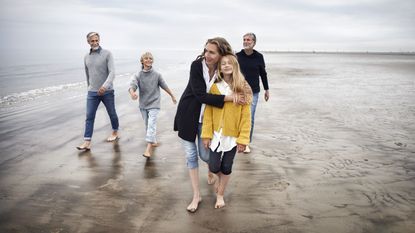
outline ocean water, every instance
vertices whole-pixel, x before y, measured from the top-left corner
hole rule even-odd
[[[305,78],[302,82],[308,82],[310,87],[327,87],[336,91],[332,92],[323,91],[328,95],[333,95],[340,99],[348,95],[361,91],[358,87],[364,84],[371,86],[376,95],[381,99],[400,91],[409,93],[405,97],[409,101],[414,101],[415,59],[415,55],[352,53],[280,53],[266,52],[264,55],[268,70],[274,72],[278,77],[273,74],[269,78]],[[86,88],[85,75],[83,65],[83,58],[88,50],[72,50],[52,51],[44,50],[22,51],[6,51],[1,52],[0,65],[0,108],[14,106],[29,102],[42,97],[64,92],[71,96],[84,95]],[[167,79],[170,86],[180,86],[188,77],[190,64],[201,51],[155,50],[152,52],[155,58],[154,67]],[[128,50],[113,50],[115,60],[116,78],[115,84],[124,87],[129,81],[129,77],[140,68],[139,58],[142,51]],[[328,99],[334,96],[327,96]],[[367,89],[363,91],[371,91]]]
[[[3,51],[0,60],[0,107],[4,107],[11,106],[34,100],[41,97],[64,91],[72,91],[80,89],[86,90],[86,81],[83,61],[84,55],[89,51],[85,50],[73,50],[51,51],[46,50],[20,51],[7,51]],[[164,75],[168,75],[172,72],[188,68],[191,61],[196,57],[199,52],[194,51],[156,50],[152,52],[155,58],[154,67]],[[131,50],[111,50],[115,59],[116,81],[124,80],[128,80],[131,75],[141,67],[139,60],[142,52]]]

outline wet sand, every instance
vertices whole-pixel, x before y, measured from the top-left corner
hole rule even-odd
[[[149,161],[140,155],[145,150],[143,123],[134,103],[128,99],[125,79],[117,80],[116,99],[121,128],[121,139],[113,143],[104,142],[110,131],[109,121],[104,108],[100,106],[95,124],[92,151],[79,153],[74,147],[81,143],[84,124],[84,97],[81,92],[73,97],[51,96],[40,98],[24,107],[1,110],[0,127],[1,131],[0,184],[0,232],[309,232],[412,232],[415,227],[415,87],[413,63],[405,63],[397,67],[392,64],[390,75],[378,75],[373,63],[366,65],[365,71],[308,67],[304,63],[290,64],[277,61],[268,65],[271,99],[266,104],[262,96],[258,106],[252,154],[237,154],[231,179],[225,195],[226,208],[214,210],[215,196],[206,179],[207,167],[201,162],[200,180],[203,199],[196,214],[187,213],[186,208],[192,196],[185,160],[179,140],[172,128],[175,107],[164,92],[158,124],[158,138],[161,144]],[[166,79],[178,97],[181,93],[187,79],[187,70],[178,82]]]

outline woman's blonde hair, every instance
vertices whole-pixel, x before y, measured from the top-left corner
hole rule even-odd
[[[217,82],[223,80],[222,65],[221,63],[224,58],[228,58],[232,66],[233,70],[231,77],[231,90],[235,93],[240,93],[244,94],[247,104],[250,104],[252,101],[252,90],[251,88],[245,79],[244,76],[241,71],[240,68],[238,61],[235,55],[231,54],[229,54],[222,57],[219,62],[218,69],[218,77],[216,81]]]

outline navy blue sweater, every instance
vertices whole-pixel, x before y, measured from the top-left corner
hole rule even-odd
[[[260,76],[264,89],[267,90],[269,89],[268,84],[267,74],[265,68],[265,64],[264,60],[263,55],[255,50],[254,49],[252,55],[247,55],[244,50],[242,50],[236,54],[240,65],[241,71],[245,77],[245,78],[251,87],[253,93],[257,93],[260,92],[259,78]]]

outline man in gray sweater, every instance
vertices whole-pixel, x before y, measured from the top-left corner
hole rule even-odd
[[[118,140],[118,129],[119,125],[118,118],[115,108],[113,81],[115,77],[114,63],[112,55],[110,51],[101,48],[99,44],[100,38],[99,34],[95,32],[91,32],[87,34],[87,41],[91,48],[88,54],[85,55],[84,62],[88,88],[87,103],[85,127],[84,140],[83,144],[77,147],[78,150],[90,150],[91,146],[91,140],[93,132],[94,122],[97,109],[101,101],[103,102],[110,118],[112,127],[112,134],[107,139],[108,142]]]

